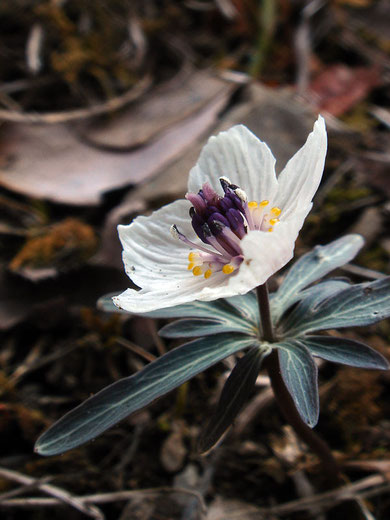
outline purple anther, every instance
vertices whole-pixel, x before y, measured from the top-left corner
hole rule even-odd
[[[229,197],[225,196],[224,197],[220,199],[219,204],[221,211],[226,212],[230,209],[234,207],[235,207],[232,201]]]
[[[220,213],[220,212],[219,208],[213,205],[209,205],[208,204],[207,209],[205,216],[205,220],[209,220],[208,219],[212,214],[216,213]]]
[[[221,177],[219,180],[223,190],[226,193],[230,185],[230,181],[229,183],[225,178]]]
[[[224,226],[229,226],[229,222],[222,214],[218,212],[215,212],[209,217],[207,222],[211,230],[214,235],[220,234]]]
[[[205,201],[200,194],[188,193],[185,195],[186,199],[190,201],[198,214],[202,215],[205,211],[207,206]]]
[[[227,192],[233,191],[239,188],[240,187],[236,185],[231,183],[225,178],[221,177],[219,180],[222,187],[225,193],[229,193]]]
[[[195,212],[192,216],[192,226],[196,234],[204,243],[208,243],[206,239],[206,237],[204,233],[204,226],[205,224],[203,218]]]
[[[207,242],[207,238],[212,236],[212,233],[208,224],[206,223],[204,223],[202,227],[202,230]]]
[[[230,209],[226,214],[226,216],[229,222],[231,229],[236,233],[239,238],[243,238],[243,237],[246,233],[246,228],[245,230],[244,221],[242,215],[237,209]]]
[[[206,202],[211,205],[216,205],[218,202],[219,197],[217,193],[214,190],[209,183],[207,183],[207,182],[203,184],[202,189],[202,194],[201,196],[205,198]]]
[[[244,206],[243,201],[233,192],[229,192],[231,193],[227,193],[226,197],[229,198],[232,203],[239,211],[243,212],[244,210]]]

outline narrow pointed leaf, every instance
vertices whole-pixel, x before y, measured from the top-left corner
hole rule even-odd
[[[293,399],[301,418],[311,427],[315,426],[318,420],[319,410],[318,383],[317,382],[317,367],[309,351],[304,344],[297,340],[288,340],[274,345],[278,350],[281,373],[283,379]]]
[[[202,435],[199,441],[199,452],[205,452],[212,448],[232,423],[242,408],[249,396],[255,384],[263,359],[272,351],[269,349],[262,349],[258,347],[254,347],[247,352],[237,363],[231,373],[224,386],[215,412]]]
[[[226,332],[237,332],[256,337],[258,331],[249,323],[232,315],[230,318],[224,320],[186,319],[178,320],[163,327],[159,332],[160,335],[167,338],[194,337],[206,336]]]
[[[336,268],[341,266],[353,259],[363,245],[363,239],[360,235],[352,234],[343,237],[324,246],[317,246],[311,251],[302,257],[291,267],[279,289],[274,295],[271,302],[272,312],[274,323],[276,323],[288,307],[300,299],[300,291],[312,283],[318,280]]]
[[[251,291],[246,294],[242,295],[237,295],[224,300],[235,309],[237,313],[241,316],[246,320],[258,326],[260,321],[259,313],[259,309],[256,292],[255,291]]]
[[[306,290],[301,292],[302,299],[292,311],[281,318],[280,325],[281,328],[287,330],[294,328],[295,324],[300,322],[303,315],[304,315],[308,312],[312,312],[318,305],[328,298],[351,286],[348,282],[340,280],[326,280]]]
[[[228,333],[206,338],[201,338],[174,349],[148,365],[141,371],[129,377],[120,380],[100,391],[63,417],[41,436],[36,443],[35,450],[42,455],[50,455],[59,454],[76,447],[92,439],[132,413],[146,406],[157,398],[169,392],[194,376],[232,354],[257,343],[253,338],[245,338],[241,335]]]
[[[128,314],[127,312],[115,306],[111,298],[118,295],[118,293],[110,293],[103,296],[98,299],[97,304],[98,309],[104,311],[104,312],[117,313]]]
[[[377,369],[385,370],[389,369],[389,363],[382,355],[367,345],[357,341],[342,337],[320,336],[308,336],[300,341],[308,348],[312,355],[316,356],[331,362],[339,363],[355,367]]]
[[[291,337],[315,331],[337,328],[368,325],[375,323],[390,316],[390,277],[374,281],[374,282],[353,285],[327,299],[315,308],[311,309],[297,317],[293,326],[288,329],[284,329],[284,334]]]

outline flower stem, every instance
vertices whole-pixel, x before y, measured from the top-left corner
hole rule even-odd
[[[327,488],[333,489],[345,484],[345,480],[341,472],[340,468],[327,443],[320,437],[303,421],[298,412],[291,396],[285,384],[281,375],[278,353],[275,348],[265,360],[264,364],[269,375],[276,401],[285,419],[292,427],[299,438],[317,455],[321,462],[326,478]],[[276,341],[273,329],[270,308],[267,283],[257,287],[257,293],[263,336],[264,340],[271,343]],[[352,499],[338,506],[334,511],[340,515],[340,518],[345,518],[359,520],[365,520],[366,517],[358,502]]]
[[[344,483],[339,467],[327,443],[318,436],[301,418],[296,408],[293,400],[285,384],[281,375],[277,350],[276,349],[265,359],[265,366],[268,372],[277,403],[285,419],[293,428],[296,433],[317,455],[321,461],[329,482],[332,483],[332,487]],[[263,284],[257,288],[258,299],[263,335],[263,339],[268,342],[274,342],[275,340],[272,324],[267,285]]]
[[[265,283],[257,287],[257,293],[260,315],[261,322],[264,340],[271,343],[274,342],[274,338],[272,322],[270,309],[268,288],[267,283]]]

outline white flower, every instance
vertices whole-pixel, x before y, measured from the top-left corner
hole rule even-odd
[[[277,179],[274,168],[275,160],[269,148],[244,126],[238,125],[210,139],[203,149],[197,163],[190,173],[186,200],[179,200],[165,206],[148,217],[140,216],[129,225],[117,227],[123,247],[123,260],[127,274],[141,290],[128,289],[114,299],[115,305],[127,311],[141,313],[198,300],[211,300],[246,293],[264,282],[292,258],[296,238],[312,205],[312,199],[321,180],[328,141],[324,121],[320,115],[305,144],[290,160]]]

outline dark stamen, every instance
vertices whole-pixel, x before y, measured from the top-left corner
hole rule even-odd
[[[239,238],[241,238],[245,235],[246,231],[244,224],[244,222],[241,212],[236,209],[229,209],[227,213],[226,212],[226,216],[229,222],[231,229],[236,233]]]

